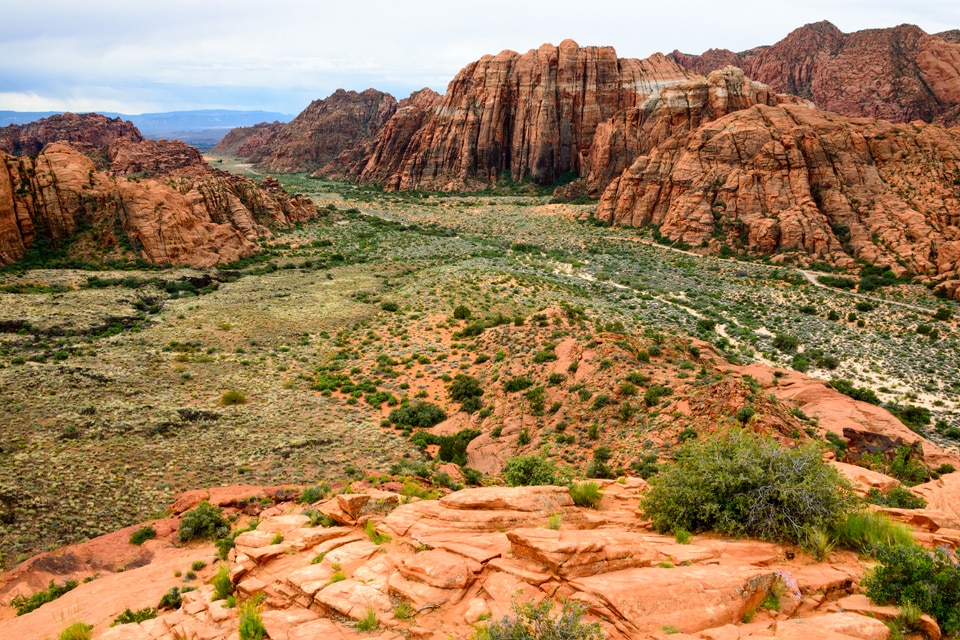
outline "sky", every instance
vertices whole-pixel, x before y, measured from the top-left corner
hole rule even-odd
[[[253,109],[293,114],[340,88],[361,91],[372,86],[401,98],[425,86],[444,93],[451,78],[470,61],[508,49],[521,52],[570,38],[582,45],[612,45],[620,57],[644,58],[658,51],[698,53],[713,47],[738,51],[775,42],[803,24],[827,19],[845,32],[911,23],[930,33],[960,28],[960,3],[955,0],[805,0],[799,3],[762,0],[609,1],[605,0],[491,0],[467,3],[435,0],[310,0],[166,0],[162,3],[103,0],[32,0],[3,3],[0,21],[0,110],[33,111],[105,111],[129,114],[210,108]]]

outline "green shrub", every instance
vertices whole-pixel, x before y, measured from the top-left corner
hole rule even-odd
[[[448,392],[452,400],[461,403],[473,398],[478,398],[483,395],[484,391],[479,381],[475,377],[463,374],[457,374],[454,378],[449,387]]]
[[[239,622],[238,632],[241,640],[264,640],[267,636],[265,627],[257,605],[254,601],[247,601],[240,606],[238,614]]]
[[[136,624],[157,617],[158,613],[157,608],[148,607],[134,611],[128,608],[114,619],[110,627],[126,624]]]
[[[156,537],[156,530],[151,526],[147,525],[139,528],[130,536],[129,543],[139,546],[145,542]]]
[[[157,606],[158,610],[164,610],[168,609],[175,610],[179,609],[182,605],[181,593],[178,587],[171,587],[161,598]]]
[[[53,580],[50,580],[48,587],[35,593],[28,597],[20,595],[15,597],[10,601],[10,605],[14,607],[18,616],[23,615],[32,611],[47,603],[55,600],[78,586],[78,581],[74,580],[68,580],[61,585],[57,585]]]
[[[532,387],[534,383],[532,379],[526,376],[519,376],[506,380],[504,383],[504,389],[508,392],[518,392]]]
[[[793,336],[777,333],[772,342],[774,348],[785,353],[792,353],[796,352],[799,345],[799,339]]]
[[[356,626],[357,630],[363,632],[372,631],[378,628],[379,624],[376,613],[372,608],[368,608],[364,616],[359,620],[357,622]]]
[[[180,521],[178,534],[180,542],[187,542],[193,540],[210,540],[228,538],[230,531],[229,523],[224,519],[220,508],[213,505],[204,500],[195,508],[183,514]]]
[[[647,406],[650,407],[654,406],[659,403],[662,398],[672,394],[672,390],[668,387],[659,384],[651,387],[644,393],[644,401]]]
[[[221,600],[233,595],[234,588],[229,569],[226,564],[221,564],[217,572],[210,581],[214,589],[213,600]]]
[[[399,310],[399,306],[398,303],[391,301],[385,301],[381,303],[380,308],[385,311],[390,312],[395,312]]]
[[[512,457],[507,461],[504,471],[504,477],[507,484],[511,486],[558,485],[565,485],[564,479],[553,461],[535,454]]]
[[[926,507],[927,503],[925,499],[913,493],[908,489],[902,486],[898,485],[884,494],[875,488],[871,488],[864,500],[868,503],[896,508],[913,509],[920,509]]]
[[[666,533],[681,527],[693,532],[711,530],[734,536],[747,535],[766,539],[798,542],[809,527],[828,527],[840,521],[853,507],[854,499],[848,484],[835,469],[823,462],[820,448],[812,444],[794,448],[784,448],[771,438],[740,430],[735,430],[705,442],[691,440],[680,448],[674,462],[665,466],[663,473],[650,481],[651,486],[640,506],[657,529]]]
[[[446,419],[448,415],[438,406],[430,402],[418,401],[411,404],[399,407],[391,412],[388,418],[392,423],[402,426],[427,428],[432,427]]]
[[[539,605],[532,602],[521,603],[513,602],[513,617],[504,616],[499,622],[493,622],[476,630],[473,636],[473,640],[601,640],[605,637],[598,622],[586,623],[581,621],[586,611],[586,605],[570,601],[563,603],[561,612],[556,617],[552,617],[553,602],[546,598]]]
[[[603,497],[600,487],[596,482],[586,481],[588,482],[576,483],[570,486],[570,491],[571,497],[577,506],[592,508],[597,508]]]
[[[229,390],[221,396],[220,403],[223,406],[232,406],[245,404],[247,401],[245,396],[242,392],[235,390]]]
[[[372,520],[367,520],[364,526],[364,532],[373,543],[378,546],[386,542],[389,542],[392,538],[387,534],[379,532]]]
[[[854,399],[876,405],[880,405],[881,403],[879,398],[874,391],[868,388],[860,387],[855,387],[849,380],[834,378],[830,380],[830,386],[839,392]]]
[[[327,497],[330,493],[330,486],[326,483],[323,483],[303,490],[299,498],[299,502],[302,504],[312,504]]]
[[[915,542],[909,528],[902,524],[893,522],[890,518],[882,514],[869,511],[849,513],[846,519],[836,525],[835,536],[839,544],[864,554],[871,554],[876,547],[892,545],[907,546],[914,545]]]
[[[948,552],[942,549],[930,551],[918,546],[883,545],[876,548],[874,555],[879,564],[862,582],[868,596],[876,603],[901,605],[911,603],[935,618],[945,636],[951,637],[960,632],[960,566]]]
[[[75,622],[63,629],[59,636],[59,640],[91,640],[92,636],[93,625],[90,625],[83,622]]]
[[[458,305],[454,310],[453,314],[453,318],[461,320],[470,318],[472,314],[470,309],[464,305]]]

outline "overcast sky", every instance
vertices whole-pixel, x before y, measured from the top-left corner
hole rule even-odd
[[[426,85],[442,93],[457,71],[482,55],[508,49],[522,52],[571,37],[582,45],[612,45],[621,57],[646,57],[658,51],[699,53],[708,48],[744,49],[773,43],[803,24],[828,19],[845,32],[912,23],[931,33],[960,27],[960,3],[955,0],[809,0],[787,3],[764,0],[611,1],[603,0],[489,0],[485,2],[394,0],[311,0],[167,0],[157,3],[104,0],[25,0],[4,3],[0,20],[0,110],[37,111],[48,110],[146,112],[211,108],[259,109],[296,114],[312,100],[325,97],[338,88],[358,90],[374,87],[402,97]]]

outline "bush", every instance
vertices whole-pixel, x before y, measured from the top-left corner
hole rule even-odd
[[[134,611],[128,608],[114,619],[110,627],[126,624],[136,624],[157,617],[158,613],[157,608],[148,607]]]
[[[52,580],[50,580],[48,587],[35,593],[28,597],[20,595],[15,597],[10,601],[10,605],[16,610],[18,616],[23,615],[32,611],[47,603],[55,600],[78,586],[77,580],[68,580],[63,585],[58,585]]]
[[[213,597],[213,601],[225,599],[233,594],[234,588],[229,570],[226,564],[221,564],[217,572],[210,581],[214,589]]]
[[[179,609],[182,605],[182,601],[180,591],[178,587],[173,587],[163,595],[157,607],[160,610],[170,609],[175,610]]]
[[[656,405],[664,397],[671,395],[672,391],[670,388],[662,385],[654,385],[647,390],[644,395],[644,401],[647,406],[651,407]]]
[[[879,546],[874,554],[879,564],[862,582],[868,596],[876,603],[901,605],[911,603],[935,618],[945,636],[951,637],[960,631],[960,566],[948,552],[942,549],[929,551],[917,546]]]
[[[247,401],[245,396],[243,393],[236,390],[230,390],[223,394],[220,400],[220,404],[223,406],[232,406],[245,404]]]
[[[926,507],[927,503],[925,499],[912,493],[911,491],[902,486],[898,485],[884,494],[875,488],[871,488],[864,500],[868,503],[895,508],[916,509],[920,509]]]
[[[401,426],[428,428],[434,426],[447,418],[447,414],[438,406],[428,402],[419,401],[401,407],[392,411],[388,418],[391,422]]]
[[[464,305],[458,305],[454,310],[453,314],[453,318],[461,320],[470,318],[472,314],[470,309]]]
[[[795,353],[799,345],[799,339],[793,336],[782,334],[776,334],[772,342],[774,348],[785,353]]]
[[[145,542],[156,537],[156,530],[151,526],[147,525],[139,528],[130,536],[129,542],[134,545],[139,546]]]
[[[604,635],[598,622],[586,623],[581,620],[587,609],[584,604],[568,601],[563,604],[561,612],[555,617],[550,616],[554,604],[548,598],[537,604],[529,602],[520,604],[513,602],[513,618],[505,616],[498,622],[492,622],[488,626],[477,629],[473,636],[474,640],[602,640]]]
[[[63,629],[59,636],[59,640],[91,640],[92,636],[93,625],[90,625],[83,622],[75,622]]]
[[[512,457],[507,461],[504,471],[505,482],[510,486],[561,485],[565,484],[561,475],[553,461],[535,454]]]
[[[448,392],[452,400],[463,403],[468,400],[482,396],[484,392],[479,382],[475,377],[463,374],[457,374],[454,378],[449,387]]]
[[[261,616],[258,609],[257,604],[253,601],[246,601],[240,608],[238,613],[239,623],[238,632],[241,640],[262,640],[267,637],[266,630]]]
[[[834,378],[829,383],[835,390],[854,399],[877,405],[881,405],[880,400],[874,391],[868,388],[860,387],[855,387],[849,380]]]
[[[322,483],[318,485],[304,489],[299,498],[299,502],[302,504],[312,504],[326,497],[330,492],[330,487],[327,483]]]
[[[574,483],[570,488],[571,497],[577,506],[592,508],[596,508],[603,498],[603,494],[599,486],[596,482],[587,481],[582,483]]]
[[[399,307],[398,303],[390,301],[386,301],[381,303],[380,308],[385,311],[390,312],[395,312],[399,310]]]
[[[915,545],[911,532],[905,525],[893,522],[889,517],[875,512],[864,511],[849,514],[846,519],[836,526],[835,535],[839,544],[865,554],[870,554],[879,546],[897,545],[904,546]]]
[[[199,539],[205,539],[214,540],[228,537],[230,532],[230,526],[223,517],[220,508],[213,505],[204,500],[195,508],[187,512],[181,517],[178,534],[180,542],[186,542]]]
[[[674,462],[666,466],[662,474],[650,480],[651,488],[641,502],[642,509],[658,530],[668,532],[681,527],[693,532],[711,530],[734,536],[746,535],[773,540],[800,541],[808,527],[826,528],[839,522],[853,507],[854,499],[848,483],[836,471],[822,460],[820,448],[812,444],[794,448],[784,448],[771,438],[736,430],[706,442],[690,441],[681,447]]]
[[[510,379],[504,382],[504,389],[508,392],[518,392],[532,387],[534,383],[532,379],[526,376],[519,376]]]

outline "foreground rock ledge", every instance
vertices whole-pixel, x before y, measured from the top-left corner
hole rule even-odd
[[[418,501],[393,507],[378,491],[336,497],[311,508],[338,515],[341,526],[313,528],[301,505],[282,503],[264,512],[257,530],[238,536],[228,564],[239,600],[263,593],[263,620],[271,640],[368,637],[382,640],[468,638],[477,622],[510,614],[512,601],[572,600],[587,605],[588,619],[599,621],[610,639],[683,638],[773,638],[886,639],[890,633],[879,619],[895,615],[895,608],[874,606],[858,591],[863,568],[854,554],[834,553],[829,562],[818,564],[800,552],[769,543],[698,536],[687,546],[648,530],[636,514],[636,502],[646,485],[641,479],[629,479],[624,483],[603,482],[605,491],[628,499],[606,500],[598,511],[577,508],[565,487],[478,488],[456,492],[436,501]],[[238,638],[237,612],[214,600],[209,579],[217,569],[213,545],[173,546],[174,528],[167,525],[159,538],[144,544],[145,565],[102,576],[23,617],[0,616],[0,635],[16,639],[52,637],[74,619],[93,624],[96,640],[148,640],[190,637],[205,640]],[[173,572],[186,571],[195,560],[208,561],[180,609],[139,624],[108,626],[122,610],[155,606],[166,589],[187,584]],[[778,576],[797,587],[780,598],[780,613],[760,608]],[[360,635],[355,626],[372,611],[378,621],[378,629]],[[363,530],[367,520],[390,539],[378,545]],[[548,522],[559,514],[560,529],[549,529]],[[360,508],[344,510],[342,497]],[[406,601],[407,614],[397,606]]]

